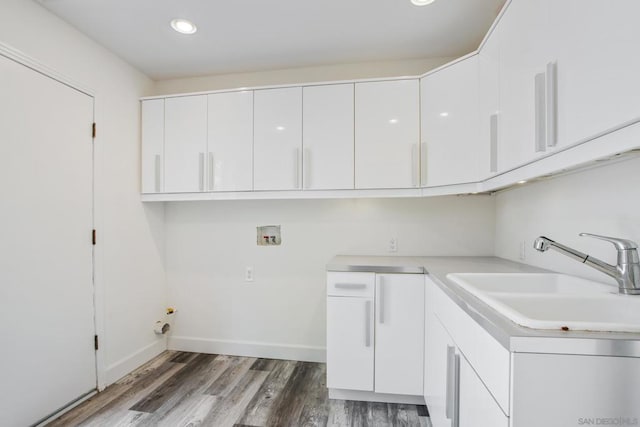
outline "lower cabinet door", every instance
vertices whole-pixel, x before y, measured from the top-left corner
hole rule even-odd
[[[423,396],[424,314],[424,275],[416,274],[377,274],[376,279],[376,321],[375,332],[376,336],[375,365],[375,392],[382,393]]]
[[[509,427],[509,419],[502,411],[487,389],[462,354],[459,354],[458,405],[458,423],[456,427]]]
[[[374,391],[374,353],[373,330],[373,300],[369,298],[335,296],[327,298],[327,386],[331,388],[367,391]]]
[[[435,300],[428,295],[425,304],[429,304],[429,308],[425,314],[426,318],[425,325],[426,330],[425,337],[425,357],[424,398],[429,410],[430,420],[434,427],[452,427],[452,408],[448,408],[453,404],[448,391],[455,386],[453,375],[455,373],[453,363],[455,363],[455,345],[430,306]]]

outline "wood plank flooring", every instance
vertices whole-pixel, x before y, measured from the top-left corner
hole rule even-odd
[[[52,422],[48,426],[144,426],[287,427],[351,426],[356,427],[377,426],[431,426],[425,406],[329,400],[325,382],[327,368],[324,364],[316,363],[167,351],[82,404]]]

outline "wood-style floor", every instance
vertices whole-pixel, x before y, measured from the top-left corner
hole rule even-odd
[[[221,427],[272,426],[276,427],[295,426],[430,426],[426,406],[329,400],[325,383],[326,369],[325,364],[315,363],[167,351],[153,360],[51,423],[47,426],[210,426]]]

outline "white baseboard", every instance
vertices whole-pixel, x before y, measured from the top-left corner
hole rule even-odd
[[[402,395],[378,393],[367,391],[333,389],[329,389],[328,395],[330,399],[363,401],[372,402],[395,403],[406,404],[425,405],[424,396]]]
[[[166,350],[166,340],[162,338],[140,349],[128,356],[112,364],[107,367],[105,377],[107,386],[115,382]]]
[[[326,362],[326,348],[309,346],[258,342],[208,339],[194,337],[176,336],[171,336],[168,341],[168,349],[172,350],[216,354],[221,354],[252,357],[315,362]]]

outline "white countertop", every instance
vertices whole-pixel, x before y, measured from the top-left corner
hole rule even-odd
[[[426,272],[441,289],[459,306],[507,349],[512,352],[598,355],[640,357],[640,334],[632,333],[614,333],[602,332],[538,330],[520,326],[497,312],[468,292],[446,278],[448,273],[531,273],[550,272],[539,268],[495,257],[413,257],[391,256],[341,256],[333,257],[327,265],[327,271],[371,271],[379,273],[417,273]]]

